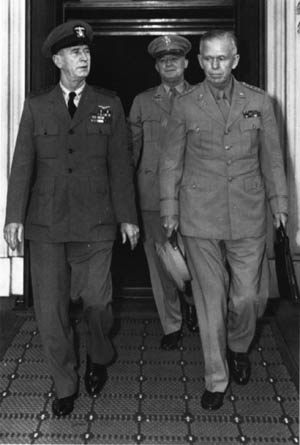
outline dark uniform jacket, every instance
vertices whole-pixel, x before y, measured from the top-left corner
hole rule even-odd
[[[25,223],[25,238],[47,242],[97,241],[115,238],[116,222],[136,223],[136,216],[132,178],[127,141],[127,130],[122,106],[118,97],[113,93],[86,85],[77,110],[71,120],[59,84],[48,92],[26,99],[19,129],[8,190],[6,223],[17,222]]]
[[[139,199],[139,203],[142,210],[151,211],[159,211],[159,180],[158,176],[159,170],[159,161],[162,148],[162,142],[171,110],[171,106],[170,99],[163,84],[145,91],[139,94],[135,97],[130,111],[129,120],[131,130],[133,161],[136,168],[137,166],[137,175]],[[184,84],[184,91],[188,91],[191,87],[186,81]]]
[[[174,106],[174,113],[168,126],[162,158],[160,175],[161,197],[161,215],[180,215],[180,228],[183,235],[211,239],[237,239],[247,237],[258,237],[266,232],[266,204],[269,203],[273,214],[277,212],[288,212],[287,187],[279,138],[273,108],[269,97],[264,91],[234,80],[233,93],[229,115],[226,123],[205,80],[189,92],[179,97]]]

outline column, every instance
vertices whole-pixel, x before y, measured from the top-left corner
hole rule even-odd
[[[300,97],[299,90],[300,68],[300,0],[266,0],[266,89],[275,100],[275,110],[279,126],[281,140],[285,158],[289,195],[289,215],[288,230],[293,258],[299,282],[300,284]]]
[[[1,0],[0,5],[1,38],[0,53],[1,66],[0,75],[0,82],[1,86],[0,95],[0,123],[1,127],[0,136],[0,228],[0,297],[23,293],[23,254],[22,249],[18,252],[12,253],[7,247],[2,235],[4,223],[7,187],[10,167],[20,118],[24,99],[25,89],[25,48],[26,36],[25,32],[26,18],[25,0]]]

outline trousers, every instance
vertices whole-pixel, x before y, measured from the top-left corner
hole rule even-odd
[[[48,243],[30,241],[29,245],[34,307],[37,322],[50,373],[53,379],[57,397],[61,398],[69,396],[76,392],[78,383],[77,369],[78,365],[74,341],[74,332],[70,321],[69,312],[70,300],[81,298],[83,305],[83,316],[86,350],[94,363],[107,364],[113,359],[115,351],[109,336],[113,321],[111,304],[112,298],[112,287],[110,271],[113,241],[108,241],[89,243],[84,242]]]
[[[205,372],[205,388],[212,392],[225,392],[229,381],[228,363],[226,357],[227,347],[236,352],[247,352],[255,333],[257,319],[261,310],[260,298],[261,298],[260,286],[263,262],[266,246],[265,235],[257,238],[249,238],[237,240],[225,240],[221,242],[217,240],[202,239],[193,237],[183,237],[186,250],[187,259],[192,278],[192,287],[200,331],[200,336],[204,358]]]
[[[160,222],[160,213],[157,211],[143,211],[142,213],[144,233],[145,238],[144,243],[144,247],[149,269],[151,284],[155,302],[161,323],[165,336],[180,329],[182,325],[182,318],[180,298],[175,284],[169,276],[163,266],[157,254],[156,250],[155,243],[163,244],[167,239]]]

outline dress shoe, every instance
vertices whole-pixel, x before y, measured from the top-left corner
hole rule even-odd
[[[201,401],[201,405],[203,409],[208,410],[216,410],[220,408],[223,404],[224,394],[226,393],[220,392],[211,392],[207,390],[206,389],[202,396]]]
[[[174,332],[170,334],[164,335],[161,340],[160,348],[166,350],[172,350],[177,349],[179,348],[179,344],[181,337],[181,329],[179,330]]]
[[[85,386],[88,394],[93,396],[99,394],[106,382],[108,376],[107,373],[107,369],[105,365],[97,364],[92,362],[89,356],[87,356],[86,366],[85,379]]]
[[[60,417],[65,416],[69,414],[73,411],[74,406],[74,402],[76,398],[76,394],[63,398],[57,398],[57,397],[53,400],[52,407],[52,411],[55,416]]]
[[[198,323],[196,310],[194,305],[186,304],[186,324],[190,332],[194,333],[199,332],[199,328]]]
[[[240,385],[245,385],[249,382],[251,370],[251,366],[248,355],[247,353],[240,353],[229,350],[228,353],[228,362],[231,376],[236,383]]]

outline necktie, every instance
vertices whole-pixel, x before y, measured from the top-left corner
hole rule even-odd
[[[217,98],[217,102],[223,116],[225,121],[227,121],[229,113],[230,107],[230,106],[229,102],[224,93],[224,91],[220,91]]]
[[[170,108],[172,109],[175,97],[179,94],[176,88],[175,87],[171,87],[173,88],[170,88],[170,94],[169,92],[170,102]]]
[[[72,119],[77,108],[75,105],[74,100],[76,93],[74,92],[70,92],[69,94],[68,105],[68,109],[71,117]]]

